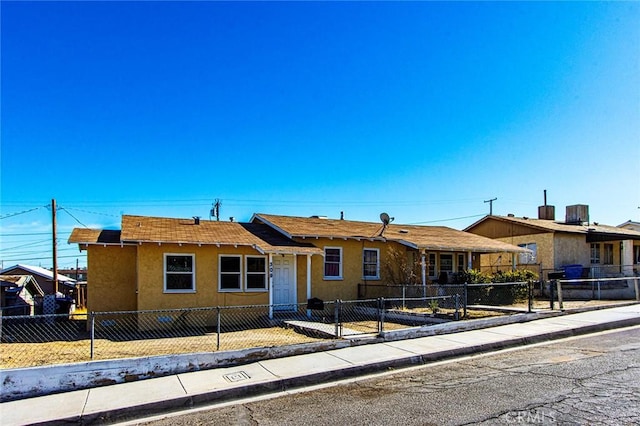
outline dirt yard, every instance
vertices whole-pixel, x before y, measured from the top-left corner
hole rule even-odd
[[[0,369],[4,369],[91,361],[91,344],[89,338],[72,341],[60,341],[41,343],[0,343]],[[218,343],[216,332],[205,335],[173,338],[123,341],[114,341],[103,339],[96,339],[94,347],[94,360],[116,359],[120,358],[216,351]],[[272,347],[313,342],[322,340],[295,332],[294,330],[280,327],[222,333],[220,337],[220,350],[233,350],[260,347]],[[629,303],[628,301],[617,302],[613,301],[564,301],[564,310]],[[466,319],[484,318],[509,314],[505,311],[490,309],[468,309]],[[376,333],[378,324],[374,321],[346,322],[343,326],[365,333]],[[550,310],[549,301],[535,301],[534,310]],[[405,325],[385,322],[385,330],[395,330],[408,327]],[[439,314],[453,317],[453,309],[440,309]],[[526,310],[527,304],[523,303],[508,307]],[[429,313],[429,309],[423,309],[419,312]],[[556,301],[555,308],[559,309]]]

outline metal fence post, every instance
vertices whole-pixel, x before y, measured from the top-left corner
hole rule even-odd
[[[457,292],[455,295],[455,309],[454,318],[455,320],[459,320],[459,312],[460,296]]]
[[[379,312],[379,334],[382,334],[384,331],[385,310],[385,306],[384,297],[382,297],[378,300]]]
[[[554,287],[556,284],[557,280],[551,280],[549,283],[549,290],[550,296],[549,294],[550,302],[550,309],[553,310],[554,310]]]
[[[468,284],[465,280],[464,287],[464,292],[463,311],[463,318],[466,318],[467,316],[468,295]]]
[[[341,309],[340,303],[342,302],[338,298],[335,302],[334,312],[335,330],[335,334],[336,338],[342,337],[341,336],[339,323],[340,315],[340,307]]]
[[[94,359],[95,333],[95,313],[92,311],[90,314],[90,359],[92,360]]]
[[[216,350],[219,351],[220,349],[220,344],[221,324],[221,310],[219,306],[216,307],[217,313],[217,334],[216,332],[217,339],[217,343]]]
[[[640,293],[639,282],[639,278],[637,277],[634,278],[634,283],[636,299],[638,301],[640,301]]]
[[[557,294],[559,305],[559,309],[562,310],[563,310],[563,305],[562,288],[562,284],[561,280],[557,280]]]
[[[527,282],[528,294],[528,313],[532,313],[533,309],[533,282],[534,281],[530,280]]]
[[[403,310],[406,309],[405,299],[406,297],[406,287],[404,284],[402,287],[402,308]]]

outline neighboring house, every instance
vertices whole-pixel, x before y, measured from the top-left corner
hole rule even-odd
[[[18,264],[16,265],[2,269],[0,274],[7,275],[32,275],[45,294],[54,294],[55,292],[53,281],[53,271],[40,267],[22,264]],[[72,293],[75,287],[75,280],[67,276],[61,274],[57,274],[58,286],[58,291],[66,296]]]
[[[628,253],[632,253],[632,261],[636,274],[640,274],[640,242],[636,241],[624,241],[623,252]],[[640,222],[636,222],[630,220],[618,226],[618,228],[628,229],[635,231],[640,232]]]
[[[418,261],[422,266],[422,282],[444,276],[447,280],[455,273],[469,268],[478,263],[480,253],[508,252],[515,256],[528,250],[516,246],[445,227],[430,227],[256,214],[249,223],[225,222],[123,215],[121,231],[74,228],[68,243],[78,243],[81,250],[87,250],[87,265],[91,272],[89,279],[88,310],[93,311],[113,311],[263,304],[276,305],[282,310],[312,298],[353,300],[357,298],[358,283],[367,282],[385,283],[384,266],[395,259],[391,256],[398,253],[410,263]]]
[[[538,269],[546,273],[553,271],[564,271],[567,278],[618,276],[628,276],[637,273],[640,241],[640,232],[634,230],[588,222],[588,206],[584,205],[567,206],[565,222],[555,221],[553,206],[540,206],[538,219],[523,217],[489,215],[466,228],[465,231],[523,247],[531,250],[532,256],[523,255],[519,261],[520,265],[529,263],[533,269]],[[484,268],[508,264],[510,260],[494,255],[488,255],[481,260]]]
[[[0,275],[0,307],[4,316],[11,315],[32,315],[40,313],[42,301],[44,297],[44,293],[33,276],[29,275]]]

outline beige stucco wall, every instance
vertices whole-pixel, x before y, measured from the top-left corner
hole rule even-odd
[[[342,279],[325,279],[324,274],[324,257],[319,255],[313,255],[311,268],[312,296],[325,300],[333,300],[337,299],[348,300],[356,300],[358,295],[358,284],[363,282],[362,270],[363,260],[363,248],[379,249],[380,263],[384,262],[388,257],[388,250],[391,245],[401,247],[394,243],[389,245],[378,241],[359,240],[350,240],[321,238],[313,241],[314,245],[322,249],[326,247],[337,247],[342,248]],[[306,259],[301,257],[298,263],[298,300],[306,298]],[[384,284],[383,280],[374,280],[368,279],[367,282]]]
[[[590,265],[590,244],[586,243],[585,236],[578,234],[570,234],[556,233],[554,244],[554,264],[556,269],[559,269],[567,265],[578,264],[586,266]]]
[[[138,247],[137,265],[138,269],[138,306],[140,310],[155,309],[170,309],[190,307],[202,307],[268,304],[268,292],[218,292],[218,267],[220,254],[231,255],[261,255],[257,251],[250,247],[241,246],[236,248],[229,246],[207,246],[167,244],[143,244]],[[196,275],[195,292],[164,293],[164,254],[195,254],[195,269]]]
[[[87,280],[87,308],[89,312],[121,311],[136,310],[137,306],[136,291],[136,247],[128,246],[95,246],[88,247],[87,254],[88,275]]]

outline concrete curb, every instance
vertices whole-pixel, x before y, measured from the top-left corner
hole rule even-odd
[[[636,301],[631,303],[562,311],[543,311],[490,318],[450,322],[441,324],[420,326],[399,330],[385,332],[380,336],[364,336],[355,338],[268,348],[259,348],[209,353],[197,353],[97,361],[49,366],[0,370],[0,381],[3,385],[0,395],[0,402],[4,402],[53,394],[149,379],[216,368],[237,366],[266,360],[357,346],[470,331],[517,323],[523,323],[548,318],[615,307],[634,305]]]
[[[640,325],[640,316],[626,319],[580,326],[571,329],[555,331],[532,336],[511,338],[495,342],[468,346],[420,355],[416,354],[397,359],[375,362],[370,364],[354,365],[349,367],[285,378],[280,378],[228,389],[222,389],[155,402],[142,404],[62,419],[53,422],[35,423],[51,425],[74,424],[98,424],[137,418],[162,412],[168,412],[216,402],[226,402],[241,398],[253,397],[272,393],[283,392],[305,387],[378,372],[384,370],[429,364],[435,362],[474,354],[483,353],[520,346],[538,343],[614,329]]]

